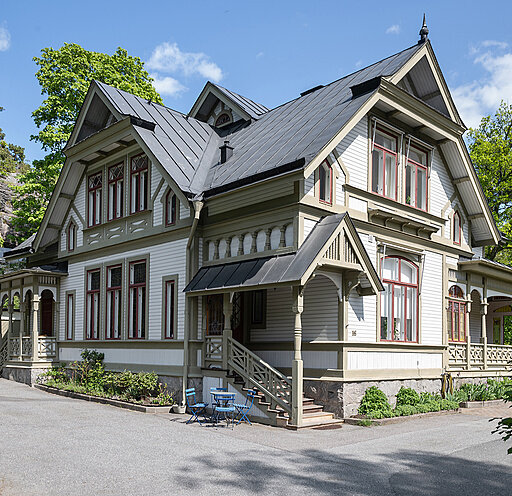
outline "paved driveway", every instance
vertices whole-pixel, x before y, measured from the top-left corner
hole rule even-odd
[[[506,455],[507,445],[491,432],[493,424],[488,421],[489,413],[457,414],[423,419],[380,427],[368,428],[345,425],[342,429],[291,431],[262,426],[237,426],[234,430],[183,424],[182,416],[142,414],[98,404],[58,397],[14,382],[0,380],[0,496],[91,495],[238,495],[251,494],[274,495],[380,495],[463,495],[496,496],[512,494],[512,455]]]

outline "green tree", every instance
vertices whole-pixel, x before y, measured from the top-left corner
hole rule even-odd
[[[48,155],[42,160],[34,161],[29,170],[19,176],[20,186],[15,188],[15,198],[13,202],[15,219],[14,224],[17,230],[16,241],[21,242],[38,229],[65,158],[61,151],[69,138],[91,82],[97,80],[144,98],[150,99],[158,103],[162,103],[161,97],[152,86],[152,79],[144,68],[144,64],[139,58],[128,55],[126,50],[119,47],[113,55],[88,51],[76,44],[65,44],[60,49],[44,48],[40,57],[35,57],[34,61],[39,68],[36,74],[42,93],[46,97],[41,106],[32,113],[34,121],[39,130],[38,134],[31,136],[32,140],[40,143],[43,149]]]
[[[502,102],[494,116],[488,116],[483,118],[478,129],[469,129],[468,136],[469,148],[471,157],[481,183],[491,211],[498,227],[508,239],[512,239],[512,106]],[[512,242],[508,241],[505,245],[487,248],[486,255],[489,259],[512,265]]]
[[[5,176],[6,174],[18,171],[25,167],[25,156],[24,149],[20,146],[9,143],[5,141],[5,134],[0,127],[0,175]],[[0,107],[0,112],[4,110],[3,107]]]

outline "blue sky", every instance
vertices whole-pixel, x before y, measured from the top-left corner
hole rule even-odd
[[[502,98],[512,104],[512,37],[511,33],[512,1],[431,1],[426,2],[328,1],[195,1],[153,0],[142,2],[109,0],[80,2],[53,0],[46,2],[35,0],[1,0],[0,19],[0,103],[6,110],[0,114],[0,127],[6,132],[8,141],[24,146],[29,160],[40,158],[44,155],[37,144],[29,141],[29,136],[37,131],[30,114],[44,100],[35,77],[36,67],[32,59],[45,47],[59,48],[66,42],[78,43],[89,50],[112,53],[120,46],[149,63],[148,70],[158,78],[157,86],[168,106],[186,113],[189,109],[208,78],[269,107],[273,107],[298,96],[300,92],[317,85],[327,83],[416,43],[422,15],[425,9],[432,43],[445,77],[467,125],[477,125],[481,116],[493,112]]]

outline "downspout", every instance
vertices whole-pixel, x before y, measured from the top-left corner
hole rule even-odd
[[[189,283],[192,277],[192,264],[193,258],[191,249],[197,228],[198,223],[200,218],[200,214],[204,204],[202,194],[195,196],[192,201],[194,208],[194,217],[186,247],[186,278],[185,285]],[[184,342],[183,365],[182,396],[182,405],[186,405],[186,400],[185,391],[187,388],[188,383],[189,361],[189,345],[191,321],[190,316],[190,307],[187,303],[187,296],[186,299],[186,307],[184,331]]]

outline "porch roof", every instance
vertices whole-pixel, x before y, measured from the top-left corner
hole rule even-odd
[[[263,257],[201,267],[183,291],[187,293],[204,293],[224,291],[248,290],[279,285],[304,285],[318,265],[330,264],[322,257],[342,230],[349,238],[358,263],[345,263],[340,260],[332,262],[333,268],[360,272],[360,284],[366,288],[371,288],[373,294],[383,290],[380,280],[369,258],[348,214],[338,214],[323,218],[314,228],[296,253],[279,256]]]

